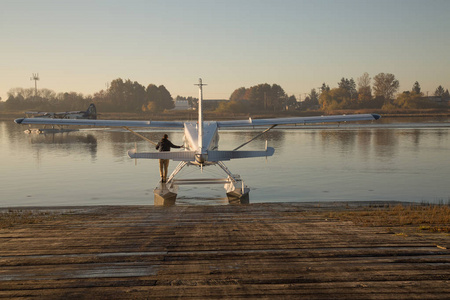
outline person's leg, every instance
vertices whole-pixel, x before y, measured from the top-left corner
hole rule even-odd
[[[167,178],[168,167],[169,165],[169,159],[165,159],[164,162],[164,176],[163,178],[165,182]]]
[[[165,179],[164,178],[164,161],[163,159],[159,159],[159,167],[161,180]]]

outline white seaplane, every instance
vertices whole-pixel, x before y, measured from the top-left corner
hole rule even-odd
[[[170,152],[155,152],[139,153],[134,149],[128,151],[128,156],[133,159],[168,159],[180,162],[165,182],[160,181],[154,191],[154,205],[171,205],[175,203],[179,185],[194,184],[224,184],[228,199],[230,204],[239,203],[244,204],[249,203],[249,189],[239,175],[232,173],[223,162],[234,159],[273,156],[275,149],[266,145],[265,150],[257,151],[243,151],[239,149],[275,127],[281,125],[324,123],[332,122],[336,123],[354,121],[367,121],[380,119],[380,115],[372,114],[338,115],[306,117],[273,118],[265,119],[255,119],[220,121],[204,121],[202,107],[203,93],[202,89],[204,85],[200,79],[198,84],[199,90],[198,121],[143,121],[119,120],[71,119],[33,118],[21,118],[14,121],[19,124],[74,125],[108,127],[122,127],[150,142],[155,143],[130,128],[175,128],[184,129],[184,151]],[[219,139],[218,130],[226,128],[241,127],[259,127],[264,126],[269,127],[245,143],[232,150],[219,150]],[[185,167],[191,165],[200,167],[203,171],[204,167],[215,165],[220,167],[227,176],[226,178],[176,179],[176,175]]]

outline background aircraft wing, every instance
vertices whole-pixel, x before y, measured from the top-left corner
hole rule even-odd
[[[339,122],[356,121],[361,121],[376,120],[382,117],[376,114],[356,114],[354,115],[336,115],[324,116],[302,117],[277,118],[263,119],[252,119],[250,118],[246,120],[217,121],[217,125],[219,128],[236,127],[251,127],[256,126],[279,125],[308,124],[317,123]]]
[[[34,111],[26,111],[25,114],[34,114],[32,115],[37,114],[44,114],[48,112]]]
[[[108,120],[86,119],[60,119],[38,118],[21,118],[15,120],[15,123],[20,124],[61,125],[73,125],[86,126],[109,127],[144,127],[179,128],[184,128],[184,122],[178,121],[146,121],[124,120]]]

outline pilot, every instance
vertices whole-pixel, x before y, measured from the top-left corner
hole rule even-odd
[[[163,138],[158,143],[155,148],[161,152],[170,151],[170,148],[182,148],[182,146],[178,146],[173,144],[169,139],[168,141],[168,135],[164,134]],[[169,159],[159,159],[160,174],[161,178],[161,182],[166,182],[167,178],[167,174],[169,162]]]

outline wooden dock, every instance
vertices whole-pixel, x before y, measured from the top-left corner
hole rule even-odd
[[[79,299],[225,299],[238,298],[273,299],[450,299],[450,255],[448,234],[406,236],[390,233],[384,227],[359,227],[352,223],[325,218],[324,211],[343,208],[333,204],[299,204],[254,204],[243,206],[175,206],[171,207],[121,206],[88,207],[51,209],[59,215],[36,224],[27,224],[0,229],[0,298]]]

